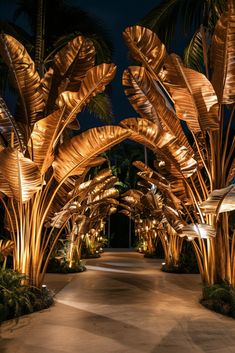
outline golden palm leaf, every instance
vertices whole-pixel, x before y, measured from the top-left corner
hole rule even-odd
[[[168,106],[159,88],[148,73],[144,67],[136,67],[130,67],[124,71],[123,78],[123,85],[126,86],[125,92],[130,102],[138,114],[142,117],[152,121],[157,125],[162,127],[166,131],[177,137],[181,144],[185,146],[191,151],[191,147],[183,130],[179,120],[174,112],[173,108],[168,104]]]
[[[206,224],[191,224],[184,226],[182,229],[182,233],[178,234],[182,237],[188,237],[188,240],[193,240],[194,238],[205,239],[210,238],[214,238],[216,235],[216,231],[214,227],[210,225]]]
[[[235,186],[233,185],[229,185],[231,186],[225,188],[219,189],[217,189],[211,192],[208,197],[205,201],[201,203],[200,208],[204,213],[215,214],[231,211],[235,209]]]
[[[79,135],[74,137],[67,143],[61,146],[53,164],[55,178],[60,181],[71,175],[75,174],[79,175],[81,169],[81,175],[85,167],[89,166],[90,161],[92,161],[96,156],[115,145],[121,142],[125,139],[129,137],[130,132],[118,126],[104,126],[90,129]]]
[[[33,160],[38,166],[43,175],[51,165],[54,159],[54,152],[55,144],[57,140],[58,134],[63,126],[63,121],[61,120],[62,114],[62,109],[59,109],[54,112],[45,118],[35,123],[34,128],[31,135],[31,139],[29,142],[29,146],[31,146],[31,141],[33,145],[33,150],[32,157],[33,155]],[[90,163],[89,167],[97,166],[105,162],[107,159],[100,157],[94,160]]]
[[[1,172],[5,179],[9,185],[15,200],[22,202],[25,202],[31,199],[34,194],[41,188],[41,184],[42,182],[40,173],[36,164],[32,160],[25,158],[23,154],[16,149],[11,148],[7,148],[0,152],[0,156]]]
[[[68,194],[73,196],[73,197],[77,195],[80,199],[87,197],[88,193],[101,181],[96,180],[94,176],[94,178],[84,182],[85,175],[86,175],[90,168],[101,164],[106,161],[106,159],[102,157],[97,157],[93,159],[89,162],[89,167],[85,168],[84,167],[84,172],[82,176],[81,176],[76,180],[75,181],[75,185],[73,189],[70,193]],[[100,180],[103,180],[109,177],[100,177]],[[78,172],[80,175],[81,170],[80,166],[79,168],[78,166]],[[97,177],[100,173],[100,171],[97,175]],[[76,174],[76,170],[75,168],[75,172]]]
[[[120,121],[120,125],[130,129],[131,131],[131,138],[136,141],[144,145],[154,151],[157,148],[161,148],[168,143],[174,139],[174,136],[164,131],[155,124],[149,120],[145,119],[135,118],[130,118]]]
[[[72,40],[57,53],[54,58],[53,63],[54,71],[59,74],[62,78],[68,80],[67,90],[71,91],[79,89],[79,85],[84,78],[88,70],[95,66],[95,54],[96,56],[95,48],[91,40],[82,36],[77,36]]]
[[[74,197],[75,192],[76,188],[75,186],[76,182],[81,183],[82,182],[79,177],[79,179],[75,181],[72,176],[66,179],[66,180],[61,186],[57,192],[54,198],[46,217],[46,222],[50,221],[51,218],[57,213],[62,210],[64,206],[68,203],[70,199]],[[55,181],[54,181],[49,193],[47,195],[45,206],[50,202],[51,196],[54,190],[58,185],[59,184]],[[84,176],[81,176],[81,180],[82,178]]]
[[[185,205],[192,205],[193,201],[191,197],[190,196],[188,187],[184,179],[176,178],[174,178],[174,179],[170,181],[171,189],[172,193],[178,198],[180,199],[182,204]]]
[[[179,118],[186,121],[190,129],[195,133],[202,131],[219,129],[218,106],[218,100],[213,87],[209,80],[202,74],[191,69],[184,67],[179,57],[171,53],[165,61],[163,70],[161,72],[161,78],[168,90],[170,92],[174,102],[177,115]]]
[[[89,70],[81,84],[80,88],[78,92],[74,92],[66,91],[61,94],[58,99],[58,103],[60,107],[66,106],[66,110],[65,114],[67,123],[70,123],[76,116],[84,107],[88,103],[92,97],[101,92],[104,91],[105,87],[113,78],[116,72],[116,68],[114,64],[100,64]]]
[[[45,74],[41,81],[41,86],[44,93],[44,97],[47,102],[47,111],[52,112],[55,107],[55,102],[59,94],[66,90],[67,91],[77,91],[87,71],[95,65],[95,49],[92,41],[82,36],[78,36],[72,40],[55,55],[52,65]]]
[[[211,57],[213,72],[212,79],[212,83],[214,87],[218,97],[220,104],[234,104],[235,100],[235,63],[234,59],[235,53],[235,5],[234,0],[228,0],[227,2],[228,10],[222,14],[216,25],[212,39],[211,52]]]
[[[5,257],[9,255],[13,252],[14,246],[14,242],[10,240],[6,240],[0,239],[0,255],[4,257]]]
[[[101,192],[93,198],[91,202],[102,201],[100,200],[104,201],[104,199],[115,198],[119,196],[119,192],[116,188],[112,187],[113,188],[110,188]]]
[[[61,126],[61,122],[60,117],[61,119],[62,110],[60,109],[51,114],[45,118],[35,123],[31,136],[31,141],[30,139],[29,144],[33,149],[33,160],[38,166],[38,167],[43,175],[51,165],[54,159],[54,154],[53,149],[58,132]],[[30,145],[32,141],[32,146]]]
[[[41,79],[40,83],[40,87],[41,87],[45,103],[46,101],[47,103],[49,92],[51,91],[52,85],[52,81],[54,73],[54,69],[51,67],[45,72],[44,76]],[[57,97],[56,92],[54,92],[55,96],[56,97]]]
[[[106,158],[98,156],[99,157],[97,157],[90,159],[89,164],[83,168],[82,169],[79,165],[77,169],[75,167],[74,171],[74,175],[79,175],[80,179],[81,178],[81,176],[85,177],[85,176],[88,172],[90,168],[98,166],[102,164],[107,161]],[[80,181],[78,183],[82,181],[80,180]],[[75,190],[76,192],[76,189]]]
[[[157,127],[157,125],[148,120],[144,119],[133,118],[129,118],[124,120],[120,122],[121,125],[131,129],[132,131],[130,138],[137,142],[141,143],[145,145],[155,152],[158,156],[162,158],[165,162],[166,167],[171,174],[176,175],[180,177],[188,177],[192,175],[195,171],[197,166],[196,161],[192,158],[192,154],[189,153],[186,147],[179,145],[177,139],[169,133],[163,132]]]
[[[2,135],[7,146],[5,147],[14,147],[10,145],[13,136],[13,146],[17,148],[22,152],[23,152],[24,148],[24,138],[22,133],[14,118],[11,114],[6,105],[3,99],[0,96],[0,129],[1,135]]]
[[[142,63],[146,67],[151,67],[157,73],[162,64],[164,59],[167,55],[165,47],[161,42],[155,33],[148,29],[140,26],[127,27],[123,33],[124,40],[131,51],[133,58]]]
[[[181,175],[187,178],[191,176],[196,172],[197,168],[197,163],[193,157],[192,156],[192,155],[185,146],[181,146],[179,145],[177,140],[170,142],[169,145],[164,147],[160,151],[166,162],[166,165],[170,163],[174,164],[175,168],[179,168]],[[160,153],[158,152],[158,153],[160,157]]]
[[[109,188],[110,187],[114,186],[114,185],[118,179],[114,176],[110,176],[98,182],[94,179],[88,181],[83,183],[79,186],[75,192],[82,201],[84,202],[85,199],[92,200],[97,195],[101,192]]]
[[[13,198],[13,192],[6,177],[4,177],[4,175],[1,170],[0,173],[0,192],[7,196],[11,198]],[[0,154],[1,156],[1,152]]]
[[[167,190],[170,190],[170,186],[169,183],[165,177],[155,171],[144,163],[140,161],[134,161],[132,164],[142,172],[144,173],[141,175],[145,175],[148,176],[149,180],[151,178],[152,181],[155,181],[160,185]]]
[[[88,194],[91,198],[91,200],[92,200],[103,191],[112,187],[113,187],[116,182],[117,182],[118,178],[114,176],[111,176],[98,183],[92,183]]]
[[[100,182],[111,176],[112,176],[112,170],[111,168],[108,168],[104,169],[100,171],[96,174],[92,180],[94,184],[95,183]]]
[[[181,220],[179,215],[177,211],[173,208],[167,205],[163,205],[162,210],[167,221],[174,230],[178,233],[180,233],[183,228],[185,224],[183,224],[182,220]]]
[[[69,209],[62,209],[62,210],[54,214],[54,215],[50,220],[50,225],[51,227],[60,228],[68,221],[71,215],[71,213]]]
[[[3,35],[3,33],[0,37],[0,52],[5,62],[11,70],[14,84],[19,94],[21,105],[20,110],[20,114],[18,118],[28,127],[33,124],[37,121],[42,118],[43,114],[44,107],[44,103],[42,91],[40,87],[40,78],[35,68],[34,62],[32,60],[23,45],[21,44],[14,38],[9,35]]]
[[[161,190],[161,194],[165,196],[167,199],[169,204],[171,204],[179,210],[180,209],[182,209],[181,201],[172,191],[170,185],[171,184],[166,181],[162,182],[162,178],[159,174],[155,174],[154,177],[149,176],[149,173],[145,172],[147,171],[137,172],[138,175],[152,185],[155,185],[160,192]]]
[[[233,178],[234,178],[235,174],[235,160],[234,158],[229,169],[227,179],[227,183],[230,183]]]

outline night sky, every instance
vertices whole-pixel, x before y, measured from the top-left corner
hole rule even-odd
[[[121,81],[123,70],[128,67],[128,50],[122,38],[122,33],[125,28],[129,26],[134,25],[152,9],[159,3],[159,0],[145,0],[141,1],[131,0],[120,0],[116,1],[106,0],[67,0],[68,5],[76,5],[95,17],[103,26],[111,39],[113,47],[113,61],[117,66],[117,73],[115,78],[112,83],[112,100],[115,123],[117,123],[124,118],[129,117],[136,116],[136,115],[124,93]],[[0,0],[0,20],[12,20],[14,12],[16,8],[17,0]],[[81,124],[82,130],[87,128],[87,127],[99,125],[99,120],[91,116],[82,114],[79,119]],[[22,16],[17,23],[27,28],[25,20]]]
[[[115,79],[113,80],[112,87],[113,92],[112,95],[113,109],[115,121],[117,122],[127,117],[137,116],[136,115],[124,93],[123,87],[121,82],[124,69],[128,67],[129,64],[127,55],[128,50],[122,38],[122,32],[129,26],[134,25],[152,9],[159,3],[159,0],[147,0],[143,1],[127,0],[114,1],[106,0],[74,0],[69,2],[78,5],[83,9],[92,14],[101,20],[110,35],[113,45],[114,50],[113,61],[117,66],[117,73]]]

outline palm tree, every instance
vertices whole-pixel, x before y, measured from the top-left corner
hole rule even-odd
[[[133,132],[132,139],[144,144],[156,153],[156,161],[155,165],[157,172],[166,178],[171,190],[180,201],[184,211],[183,218],[179,215],[185,226],[182,230],[182,235],[188,235],[193,242],[202,276],[203,281],[210,284],[218,281],[225,280],[235,285],[233,254],[234,254],[234,241],[230,242],[228,220],[228,214],[218,212],[217,216],[213,216],[214,210],[220,210],[220,204],[208,212],[200,208],[201,203],[207,209],[207,205],[203,204],[211,192],[213,201],[218,195],[213,196],[217,189],[222,189],[220,195],[221,201],[232,190],[226,189],[234,176],[234,159],[235,141],[232,123],[234,116],[234,104],[235,100],[234,85],[235,78],[234,73],[234,32],[235,10],[233,1],[228,1],[228,10],[223,13],[217,22],[211,44],[213,70],[211,83],[204,75],[184,66],[179,57],[174,54],[168,55],[164,46],[155,34],[149,30],[139,26],[127,28],[124,33],[124,37],[134,58],[142,63],[141,67],[131,67],[123,73],[123,81],[125,92],[133,106],[142,117],[134,119],[125,119],[121,125],[130,128]],[[189,143],[187,136],[181,125],[181,120],[187,123],[193,143]],[[230,202],[230,211],[234,206],[234,202]]]
[[[2,31],[13,36],[21,42],[26,47],[32,58],[34,58],[36,69],[41,77],[45,74],[46,70],[53,64],[53,59],[56,53],[70,41],[74,38],[81,34],[91,39],[96,49],[95,62],[97,64],[104,62],[111,63],[112,46],[107,34],[101,25],[87,13],[76,7],[69,6],[64,0],[49,1],[47,0],[22,0],[18,2],[18,7],[15,13],[14,23],[1,23]],[[87,110],[106,123],[112,123],[112,108],[110,99],[107,93],[102,92],[95,97],[88,103]],[[30,27],[30,34],[26,30],[18,27],[15,22],[22,14],[27,16]],[[1,63],[2,83],[2,89],[5,85],[6,73],[6,67]]]
[[[182,39],[185,44],[188,43],[184,55],[184,61],[187,66],[202,72],[206,71],[208,76],[208,63],[207,54],[213,32],[217,21],[226,7],[226,0],[163,0],[160,4],[150,11],[139,23],[139,25],[146,27],[157,33],[159,37],[166,45],[169,49],[174,45],[173,40],[177,42],[177,45],[182,47]]]
[[[48,229],[44,226],[50,214],[58,211],[58,204],[54,201],[58,194],[65,204],[68,196],[81,181],[90,167],[96,166],[105,160],[96,157],[128,136],[129,132],[117,126],[105,126],[88,130],[63,143],[63,134],[66,127],[73,127],[73,122],[78,114],[90,100],[92,96],[102,92],[115,75],[115,65],[106,63],[95,66],[95,49],[91,40],[81,36],[76,37],[71,41],[55,55],[52,65],[41,79],[33,61],[22,44],[9,35],[1,35],[0,42],[0,53],[11,71],[14,85],[19,95],[19,108],[14,118],[2,98],[0,102],[0,114],[1,118],[0,129],[1,136],[0,157],[1,166],[0,181],[0,190],[5,196],[0,199],[5,208],[7,225],[14,243],[14,268],[27,275],[30,281],[36,286],[41,285],[46,269],[44,256],[50,240],[53,235],[54,227]],[[67,223],[67,218],[53,240],[52,249]]]

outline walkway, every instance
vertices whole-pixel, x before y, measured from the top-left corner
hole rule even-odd
[[[200,277],[196,275],[180,275],[163,273],[159,270],[160,260],[143,259],[138,253],[117,252],[103,253],[101,258],[87,261],[87,272],[66,277],[62,275],[48,275],[48,280],[52,287],[57,289],[65,284],[64,280],[71,280],[57,295],[57,304],[50,309],[21,318],[17,324],[5,323],[1,330],[0,353],[6,353],[146,353],[200,353],[204,352],[215,353],[235,353],[235,321],[207,310],[198,304],[198,299],[200,295]]]

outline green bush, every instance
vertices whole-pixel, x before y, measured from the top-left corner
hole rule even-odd
[[[209,309],[220,313],[226,315],[230,316],[235,317],[235,292],[233,288],[228,283],[224,282],[222,283],[209,286],[208,285],[203,288],[203,295],[201,300],[200,301],[202,305],[203,305]]]
[[[84,272],[86,269],[85,265],[80,261],[78,263],[74,264],[72,268],[70,268],[68,262],[66,261],[61,261],[61,259],[57,259],[53,257],[53,258],[50,259],[48,264],[47,271],[49,273],[60,273],[64,274],[69,273],[73,273]]]
[[[15,318],[28,313],[46,308],[53,304],[53,296],[51,292],[45,288],[39,289],[22,283],[27,278],[23,275],[10,269],[4,270],[0,269],[0,322],[9,319]]]
[[[174,273],[195,274],[199,273],[198,265],[197,262],[196,258],[191,242],[184,242],[183,245],[179,260],[179,262],[177,266],[172,263],[171,263],[167,265],[163,265],[161,269],[164,272]]]

